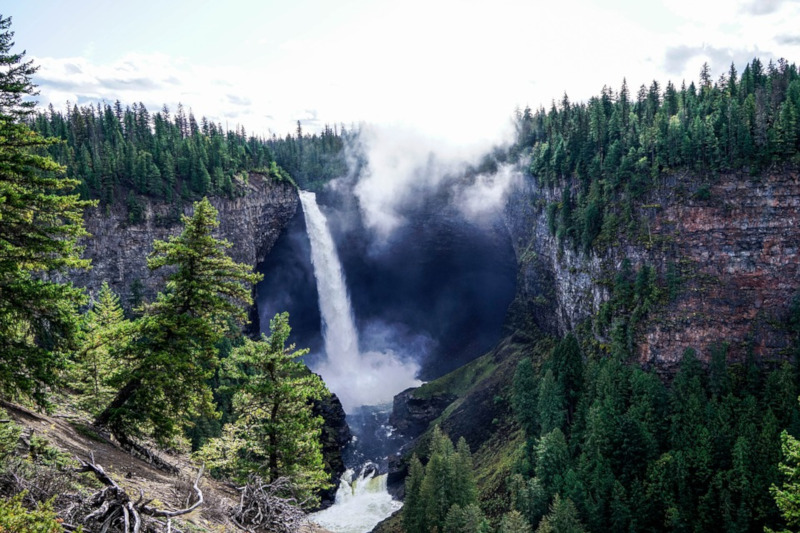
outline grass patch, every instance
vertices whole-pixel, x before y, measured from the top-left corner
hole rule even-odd
[[[97,442],[106,443],[107,439],[102,436],[93,428],[85,424],[78,423],[74,422],[70,422],[70,424],[77,433],[87,438]]]
[[[467,364],[435,380],[421,386],[413,392],[414,397],[420,399],[429,399],[434,396],[442,394],[452,394],[461,397],[473,387],[487,377],[491,375],[498,365],[494,362],[493,352],[489,352]]]
[[[522,430],[506,426],[497,430],[489,440],[473,453],[475,478],[480,494],[481,506],[487,516],[494,517],[498,516],[507,510],[509,505],[506,481],[511,474],[518,460],[519,451],[524,444],[525,438]]]

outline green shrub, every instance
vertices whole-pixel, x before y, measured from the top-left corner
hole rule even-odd
[[[21,427],[13,422],[0,422],[0,463],[13,452],[21,432]],[[6,419],[6,412],[0,408],[0,419]]]
[[[52,500],[40,505],[37,509],[31,510],[26,509],[22,503],[25,493],[23,492],[8,500],[0,500],[0,533],[59,533],[63,531],[61,523],[52,507]]]

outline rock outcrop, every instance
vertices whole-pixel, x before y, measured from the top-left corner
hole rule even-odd
[[[390,424],[406,437],[415,438],[424,432],[433,421],[441,415],[444,411],[457,397],[452,394],[444,393],[418,399],[414,394],[417,388],[410,388],[394,396],[392,413],[389,420]]]
[[[152,299],[163,286],[164,272],[150,272],[145,262],[155,239],[165,239],[180,232],[183,225],[171,215],[172,205],[164,203],[148,202],[145,206],[145,222],[130,224],[125,205],[117,204],[106,209],[98,207],[88,211],[85,216],[86,228],[92,236],[84,241],[86,248],[84,256],[92,260],[92,270],[74,272],[71,278],[77,285],[86,287],[91,296],[98,291],[103,281],[107,281],[126,306],[136,290],[146,300]],[[297,193],[291,185],[272,181],[259,174],[251,174],[244,195],[232,199],[215,197],[210,201],[218,209],[220,224],[215,236],[228,240],[232,245],[228,252],[235,261],[257,266],[265,257],[296,210],[298,203]],[[192,205],[187,204],[184,209],[185,214],[191,214]]]
[[[635,267],[645,264],[655,268],[663,285],[668,265],[673,265],[681,275],[677,297],[657,309],[636,329],[637,358],[642,365],[664,369],[674,368],[686,348],[695,348],[700,358],[707,361],[710,355],[709,347],[718,342],[729,343],[729,361],[741,361],[751,349],[757,358],[779,359],[791,341],[784,326],[790,303],[800,287],[800,223],[800,176],[796,170],[776,170],[755,177],[739,173],[720,176],[709,185],[706,194],[696,194],[702,185],[688,172],[667,175],[653,192],[633,205],[640,224],[635,233],[620,237],[619,241],[586,254],[572,250],[568,244],[561,246],[547,228],[546,204],[560,200],[561,191],[538,188],[531,179],[510,201],[505,215],[519,261],[518,302],[523,308],[521,315],[532,317],[537,327],[549,333],[562,335],[595,314],[610,295],[609,284],[626,257]]]
[[[314,415],[323,417],[324,423],[321,436],[323,457],[326,471],[330,476],[331,487],[321,493],[321,501],[320,508],[326,508],[334,503],[339,480],[346,469],[342,454],[344,447],[350,442],[352,435],[346,420],[344,410],[340,401],[336,395],[333,394],[323,400],[314,404]]]

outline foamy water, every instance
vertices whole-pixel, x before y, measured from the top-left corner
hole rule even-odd
[[[336,495],[334,505],[322,511],[309,515],[309,521],[336,533],[364,533],[373,529],[377,524],[402,507],[402,503],[391,498],[386,488],[387,478],[386,474],[374,476],[374,471],[368,472],[359,477],[353,479],[354,471],[349,468],[342,476]]]

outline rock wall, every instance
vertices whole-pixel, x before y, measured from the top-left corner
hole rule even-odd
[[[664,178],[649,196],[636,202],[635,209],[640,224],[634,233],[589,254],[573,251],[568,244],[561,246],[547,228],[546,205],[561,198],[561,190],[539,189],[531,178],[511,197],[505,216],[519,262],[517,316],[530,316],[537,327],[549,333],[563,335],[594,315],[610,296],[609,285],[625,257],[636,267],[646,264],[656,268],[663,286],[667,265],[674,264],[681,273],[678,297],[651,313],[637,330],[637,358],[643,365],[664,368],[675,366],[686,348],[694,348],[702,360],[709,360],[710,346],[720,341],[729,343],[729,361],[743,360],[750,349],[760,359],[781,359],[791,341],[783,325],[792,299],[800,287],[800,177],[796,170],[777,170],[754,177],[739,173],[719,176],[708,188],[708,195],[696,194],[702,183],[689,173],[676,173]]]
[[[116,205],[106,211],[98,207],[85,213],[86,228],[92,236],[84,241],[86,248],[84,256],[92,260],[92,270],[76,272],[70,277],[76,284],[87,288],[90,295],[95,294],[105,280],[127,305],[133,285],[139,280],[142,286],[142,296],[149,301],[163,286],[164,272],[150,272],[145,263],[154,241],[180,233],[183,225],[170,216],[171,204],[148,202],[145,207],[145,223],[129,224],[125,205]],[[291,185],[274,182],[257,174],[251,174],[245,195],[234,199],[212,198],[211,202],[218,209],[220,224],[214,236],[228,240],[232,245],[228,252],[236,261],[256,266],[265,257],[298,207],[297,193]],[[192,208],[188,203],[184,209],[185,214],[191,214]]]

